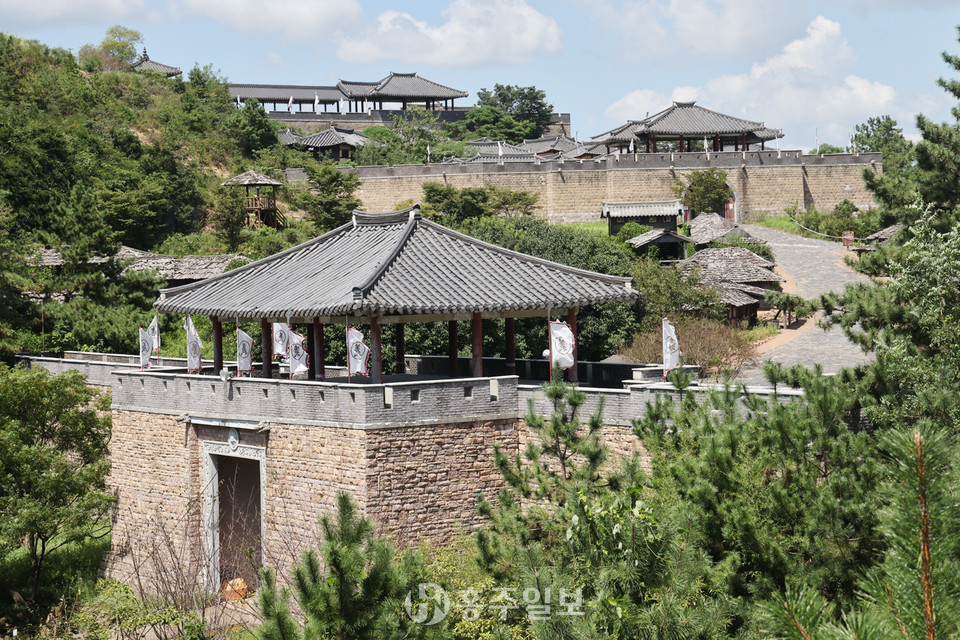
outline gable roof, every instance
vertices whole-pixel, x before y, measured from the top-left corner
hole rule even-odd
[[[480,152],[487,152],[498,153],[501,148],[504,154],[512,153],[515,154],[530,154],[532,151],[521,146],[511,144],[502,140],[493,140],[483,137],[484,138],[466,141],[463,146],[476,149]]]
[[[250,170],[233,177],[221,184],[221,186],[233,186],[237,185],[244,186],[283,186],[283,182],[276,180],[256,171]]]
[[[631,279],[581,270],[488,244],[421,218],[418,206],[386,214],[355,211],[353,221],[306,243],[207,280],[190,285],[163,290],[156,306],[162,312],[190,313],[247,318],[342,318],[344,314],[435,317],[481,312],[493,317],[533,315],[549,308],[567,308],[613,301],[631,301],[640,295],[630,287]]]
[[[332,127],[326,130],[302,137],[295,142],[303,147],[320,149],[345,145],[353,147],[360,147],[370,145],[383,147],[384,143],[365,136],[354,129]]]
[[[894,224],[863,238],[863,242],[872,243],[872,242],[881,241],[881,243],[890,239],[895,236],[902,226],[899,222]]]
[[[563,134],[551,136],[545,136],[535,139],[525,139],[521,145],[524,149],[538,154],[554,152],[566,152],[576,149],[581,145],[575,140]]]
[[[638,248],[651,244],[689,243],[693,243],[693,240],[687,236],[683,235],[671,230],[656,228],[632,238],[626,242]]]
[[[697,245],[707,244],[724,237],[731,236],[749,238],[753,237],[740,227],[716,213],[706,212],[697,215],[690,223],[690,235]]]
[[[601,218],[607,217],[612,218],[643,217],[657,216],[662,217],[676,217],[682,207],[679,199],[664,201],[636,202],[601,202]]]
[[[131,70],[140,71],[156,71],[170,77],[178,75],[182,73],[180,68],[157,62],[150,59],[144,47],[141,57],[131,65]]]
[[[775,265],[746,249],[737,247],[702,249],[691,257],[679,262],[678,266],[686,273],[699,269],[704,284],[718,284],[724,282],[735,283],[766,282],[782,282],[786,279],[770,270]]]
[[[438,100],[467,97],[468,92],[451,88],[421,77],[416,73],[399,73],[391,72],[388,76],[376,82],[339,81],[337,87],[349,98],[366,98],[389,101],[412,100]]]

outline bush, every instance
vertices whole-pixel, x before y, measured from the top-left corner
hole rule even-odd
[[[653,226],[645,225],[635,222],[627,222],[616,235],[615,237],[622,242],[626,242],[633,238],[653,230]]]
[[[696,318],[674,320],[685,364],[697,364],[705,373],[716,373],[724,369],[737,371],[751,360],[755,354],[755,350],[751,342],[744,336],[743,332],[724,323],[708,319]],[[657,363],[662,362],[662,334],[660,328],[656,330],[639,333],[634,336],[630,345],[621,350],[620,354],[629,359],[640,362]]]

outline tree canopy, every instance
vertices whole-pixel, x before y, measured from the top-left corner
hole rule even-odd
[[[515,85],[505,85],[496,83],[492,91],[482,87],[478,92],[477,107],[492,107],[517,120],[533,123],[532,137],[538,137],[542,136],[551,122],[553,111],[553,105],[547,102],[545,91],[538,89],[534,86],[522,87]]]
[[[674,193],[695,213],[711,212],[721,214],[725,212],[727,203],[730,197],[730,190],[727,184],[727,174],[714,166],[705,170],[693,170],[675,179]]]

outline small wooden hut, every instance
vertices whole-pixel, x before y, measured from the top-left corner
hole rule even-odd
[[[255,228],[265,225],[281,229],[285,224],[284,217],[277,207],[276,199],[277,187],[282,187],[283,183],[258,172],[251,170],[236,176],[224,182],[221,186],[243,186],[245,190],[246,208],[248,215],[248,223]],[[262,190],[266,187],[270,188],[266,192]],[[254,192],[250,194],[253,187]]]

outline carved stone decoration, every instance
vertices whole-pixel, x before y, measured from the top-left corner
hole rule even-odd
[[[227,441],[231,449],[235,453],[239,445],[239,434],[236,428],[230,428],[228,434]]]
[[[254,459],[263,462],[266,460],[266,449],[263,447],[237,444],[234,448],[229,442],[219,442],[203,441],[203,450],[206,455],[223,455],[243,458]]]

